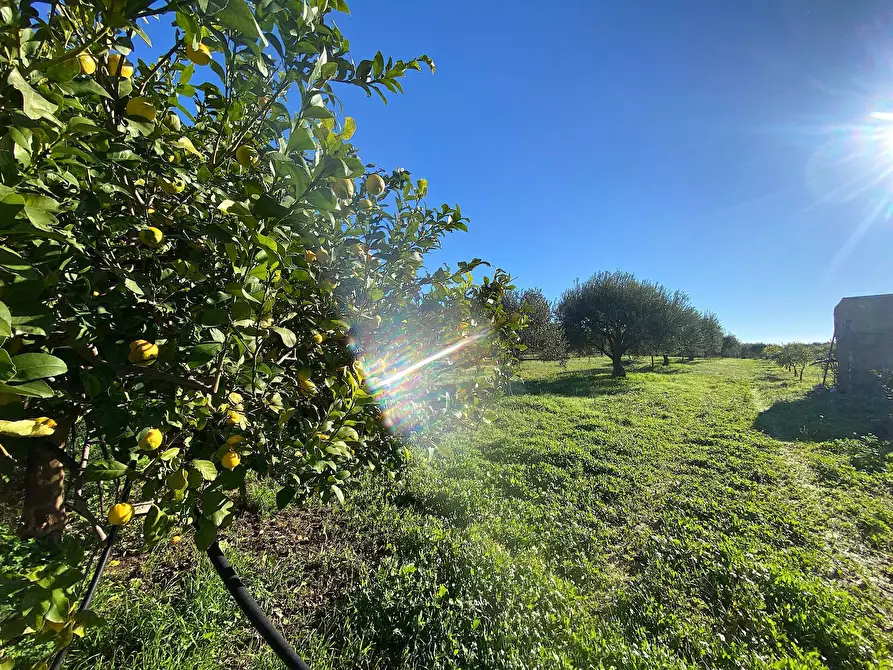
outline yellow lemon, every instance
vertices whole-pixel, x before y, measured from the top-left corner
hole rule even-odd
[[[362,211],[370,211],[373,207],[373,202],[367,198],[363,198],[358,203],[358,208]]]
[[[238,163],[245,168],[254,167],[259,163],[259,156],[257,151],[252,146],[242,145],[236,149],[235,156]]]
[[[316,344],[321,344],[323,343],[325,339],[324,335],[323,335],[319,333],[314,333],[312,337],[312,338]]]
[[[162,190],[170,194],[178,194],[184,191],[186,184],[182,179],[173,179],[163,178],[160,183]]]
[[[208,65],[211,60],[211,53],[209,48],[205,44],[199,43],[198,48],[194,50],[190,44],[186,46],[186,55],[188,59],[197,65],[202,66]]]
[[[228,451],[221,459],[221,465],[228,470],[232,470],[238,466],[241,460],[240,455],[234,452]]]
[[[133,97],[126,103],[125,112],[127,116],[140,118],[149,121],[154,121],[156,117],[156,108],[147,98],[141,97]]]
[[[145,245],[151,248],[154,248],[160,245],[163,239],[163,234],[161,230],[155,227],[149,227],[144,228],[140,231],[139,236],[140,241]]]
[[[299,381],[301,393],[307,396],[311,396],[316,394],[317,388],[315,384],[312,380],[308,379],[302,379]]]
[[[317,255],[311,250],[305,250],[304,255],[305,260],[309,263],[314,263],[317,259]]]
[[[334,179],[332,185],[332,189],[339,198],[349,198],[353,197],[355,190],[355,186],[353,181],[349,179]]]
[[[152,427],[139,442],[139,446],[142,450],[149,451],[158,449],[161,445],[163,440],[163,436],[160,430]]]
[[[119,54],[108,54],[106,68],[110,76],[118,76],[129,79],[133,74],[134,70],[133,66],[129,64],[123,56]]]
[[[149,361],[158,357],[159,351],[158,347],[153,343],[143,340],[135,340],[130,345],[130,352],[127,359],[132,363],[137,363]]]
[[[77,56],[81,74],[90,75],[96,71],[97,64],[95,59],[89,53],[82,53]]]
[[[180,543],[182,539],[183,538],[179,535],[175,535],[171,538],[170,542],[172,545],[176,545]]]
[[[34,419],[35,427],[39,427],[44,426],[51,429],[56,427],[57,423],[53,419],[46,417],[41,417]]]
[[[65,622],[54,622],[46,620],[44,622],[44,628],[51,630],[57,633],[62,631],[65,627]]]
[[[233,435],[226,440],[226,446],[231,449],[233,448],[245,440],[245,437],[241,435]]]
[[[134,511],[133,506],[128,503],[118,503],[110,509],[107,517],[110,524],[115,525],[125,525],[132,519]]]
[[[386,186],[382,176],[375,174],[367,176],[365,183],[367,193],[373,196],[377,196],[384,192]]]
[[[242,425],[246,423],[246,417],[240,412],[233,410],[227,412],[226,420],[226,424],[231,426],[234,425]]]

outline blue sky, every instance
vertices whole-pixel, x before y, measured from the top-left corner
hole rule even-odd
[[[728,330],[749,341],[827,340],[832,332],[832,309],[841,296],[893,292],[893,221],[884,217],[893,196],[882,175],[893,165],[893,151],[865,128],[869,112],[893,108],[893,13],[880,2],[749,0],[745,2],[601,2],[578,0],[562,3],[559,12],[540,2],[353,1],[351,17],[336,14],[358,60],[379,50],[403,59],[427,52],[438,64],[436,76],[414,73],[387,107],[357,91],[344,93],[346,111],[359,122],[355,141],[364,160],[390,168],[401,166],[430,181],[429,203],[457,202],[471,219],[470,233],[450,237],[434,261],[449,262],[480,256],[512,272],[521,287],[538,286],[553,298],[574,281],[602,269],[623,269],[689,292],[697,306],[716,310]]]

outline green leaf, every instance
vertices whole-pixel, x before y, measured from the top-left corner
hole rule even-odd
[[[41,311],[39,307],[34,307],[37,311],[33,314],[23,314],[19,311],[12,319],[12,326],[14,329],[30,335],[46,335],[47,329],[52,327],[53,323],[53,316],[48,312]]]
[[[23,98],[23,111],[25,115],[34,120],[45,118],[55,121],[54,113],[58,106],[43,98],[36,90],[34,90],[17,69],[13,69],[8,76],[7,82],[22,94]]]
[[[344,494],[340,488],[336,485],[331,485],[331,490],[335,495],[341,504],[344,504],[345,500]]]
[[[271,329],[279,335],[283,343],[286,347],[291,348],[295,346],[297,342],[296,335],[289,329],[282,327],[272,327]]]
[[[51,377],[67,373],[67,366],[64,361],[52,355],[43,353],[28,353],[15,356],[11,361],[15,365],[16,371],[12,381],[29,381],[35,379]]]
[[[209,520],[218,528],[225,525],[227,518],[232,516],[233,501],[224,493],[218,490],[207,490],[202,498],[202,505],[203,519]]]
[[[109,99],[113,98],[105,88],[104,88],[92,78],[87,78],[64,83],[60,84],[59,88],[77,97],[89,95],[93,95]]]
[[[0,349],[0,381],[4,382],[12,378],[15,374],[16,368],[8,352],[4,349]]]
[[[316,145],[311,129],[298,124],[291,131],[286,149],[286,153],[291,153],[299,151],[310,150],[314,149]]]
[[[45,382],[40,380],[36,380],[21,384],[13,385],[0,383],[0,393],[10,393],[26,397],[48,398],[54,395],[52,388]]]
[[[243,0],[229,0],[226,7],[214,14],[214,18],[224,27],[239,33],[252,40],[260,38],[264,46],[268,44],[248,4]]]
[[[202,155],[195,147],[191,140],[187,137],[183,136],[185,137],[181,137],[172,143],[172,145],[181,148],[194,155],[201,157]]]
[[[213,481],[217,475],[217,471],[213,461],[197,459],[191,461],[192,466],[197,470],[206,481]]]
[[[287,486],[280,489],[276,494],[276,505],[279,510],[284,509],[294,498],[296,494],[296,490],[292,487]]]
[[[334,118],[333,112],[326,107],[321,105],[312,105],[303,110],[301,114],[302,118],[311,119],[327,119]]]
[[[101,481],[117,479],[127,474],[128,468],[125,464],[113,459],[107,460],[98,460],[88,465],[84,472],[85,479],[89,481]]]
[[[140,287],[133,279],[127,278],[124,282],[125,287],[135,295],[139,296],[143,296],[144,294],[143,290]]]
[[[217,528],[212,522],[203,520],[200,524],[195,536],[195,542],[196,546],[199,550],[204,551],[217,539]]]
[[[44,613],[44,618],[49,621],[56,623],[65,623],[68,619],[70,608],[70,602],[64,590],[62,589],[53,589],[51,595],[50,608]]]
[[[59,82],[64,82],[71,81],[80,71],[80,66],[77,58],[70,58],[60,63],[49,67],[46,71],[47,76],[54,81]]]
[[[341,138],[346,141],[350,139],[354,134],[357,128],[356,121],[351,117],[345,117],[343,124],[343,128],[341,134]]]
[[[334,211],[338,205],[333,191],[327,188],[313,189],[308,195],[308,199],[313,206],[322,211]]]
[[[152,505],[149,510],[144,520],[143,528],[144,538],[146,542],[149,546],[156,544],[163,536],[167,530],[169,524],[167,515],[156,505]]]
[[[178,455],[181,450],[177,447],[171,447],[160,454],[159,457],[160,460],[165,462],[169,461]]]
[[[0,337],[8,337],[12,335],[11,328],[12,318],[9,309],[4,303],[0,302]],[[0,254],[2,254],[2,250],[0,250]],[[0,264],[2,264],[1,260]]]
[[[222,348],[222,344],[214,342],[200,344],[194,347],[190,352],[187,362],[187,366],[191,368],[195,368],[203,366],[213,360],[218,355]]]

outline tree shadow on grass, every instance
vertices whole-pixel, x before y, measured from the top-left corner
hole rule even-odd
[[[587,397],[599,395],[622,395],[632,391],[626,380],[612,378],[609,373],[584,371],[582,372],[560,372],[557,376],[547,379],[528,380],[524,382],[520,391],[520,395],[538,395],[545,394],[575,397]]]
[[[830,440],[872,435],[884,440],[893,438],[893,425],[888,401],[882,397],[858,394],[843,394],[827,389],[815,389],[799,400],[777,402],[768,409],[760,413],[754,423],[755,428],[776,439],[787,441],[821,442]]]

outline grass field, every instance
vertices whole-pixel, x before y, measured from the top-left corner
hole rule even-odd
[[[445,446],[446,457],[430,463],[419,459],[402,486],[368,480],[342,507],[320,506],[273,516],[273,491],[255,484],[249,495],[250,530],[228,537],[224,548],[261,602],[313,668],[888,668],[893,638],[893,480],[888,460],[890,429],[887,408],[828,392],[808,393],[815,379],[798,383],[770,362],[749,360],[697,361],[654,370],[634,365],[627,380],[610,380],[603,359],[578,359],[563,370],[552,364],[525,363],[524,382],[498,404],[500,419],[473,432],[453,434]],[[138,558],[122,552],[102,587],[99,609],[112,625],[78,643],[68,668],[278,668],[228,597],[203,557],[185,542]]]

